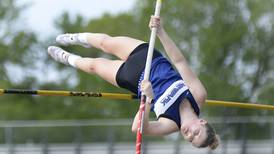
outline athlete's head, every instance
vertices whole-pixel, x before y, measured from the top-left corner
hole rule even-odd
[[[211,125],[208,124],[206,120],[200,119],[198,119],[190,123],[184,124],[181,127],[181,133],[186,140],[192,143],[192,145],[199,148],[208,147],[213,150],[214,149],[216,149],[219,144],[219,138],[214,129]]]

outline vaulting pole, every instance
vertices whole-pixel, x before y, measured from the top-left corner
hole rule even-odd
[[[141,154],[142,136],[143,132],[143,128],[145,109],[145,105],[146,99],[145,95],[142,94],[141,96],[141,100],[139,109],[138,126],[136,138],[136,149],[135,154]],[[156,37],[157,32],[157,28],[152,28],[149,45],[146,62],[144,77],[144,80],[149,80],[151,65],[153,54]],[[161,0],[157,0],[156,5],[154,16],[160,16],[161,5],[162,1]]]

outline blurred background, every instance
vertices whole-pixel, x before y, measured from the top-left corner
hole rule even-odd
[[[190,64],[205,85],[208,91],[208,99],[257,103],[274,105],[274,0],[167,0],[163,2],[162,16],[166,29],[186,56]],[[125,35],[148,41],[150,34],[148,23],[150,16],[154,11],[155,1],[149,0],[60,0],[56,1],[52,0],[0,0],[0,89],[34,89],[130,93],[112,86],[98,77],[89,75],[58,63],[51,59],[46,52],[47,46],[55,44],[55,38],[57,34],[71,32],[101,32],[113,35]],[[0,154],[71,154],[123,154],[134,153],[135,147],[135,134],[131,133],[131,123],[139,105],[138,101],[123,101],[89,98],[53,97],[6,95],[0,97]],[[143,153],[150,154],[177,154],[181,153],[194,154],[206,153],[211,154],[274,154],[274,115],[273,111],[204,106],[202,110],[202,116],[214,125],[221,138],[221,144],[217,150],[213,151],[206,149],[196,149],[175,133],[164,137],[144,137]],[[114,57],[104,54],[95,49],[86,49],[76,45],[65,48],[82,56],[93,57],[106,57],[114,59]],[[158,41],[156,45],[160,50],[164,49]]]

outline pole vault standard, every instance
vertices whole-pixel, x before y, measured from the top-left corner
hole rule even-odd
[[[143,93],[141,96],[141,100],[139,110],[139,115],[138,120],[136,140],[136,149],[135,154],[141,154],[142,135],[143,133],[144,116],[145,112],[146,97]],[[145,69],[144,76],[144,80],[149,80],[151,65],[153,54],[155,42],[156,38],[157,28],[153,27],[151,33],[149,45],[147,56]],[[154,16],[160,16],[160,13],[162,1],[161,0],[157,0],[156,5]]]
[[[134,100],[138,99],[136,95],[117,93],[110,93],[90,92],[70,91],[63,91],[43,90],[33,90],[13,89],[0,89],[0,96],[3,95],[9,95],[7,94],[16,95],[28,95],[49,96],[64,96],[83,97],[87,97],[104,98],[108,99],[127,100]],[[257,109],[260,110],[273,110],[274,112],[274,106],[272,105],[258,104],[252,103],[234,102],[230,101],[210,100],[206,100],[206,106],[221,106],[235,108]]]

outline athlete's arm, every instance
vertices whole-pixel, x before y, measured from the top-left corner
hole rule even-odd
[[[187,61],[180,50],[169,36],[163,27],[160,17],[151,16],[150,26],[149,24],[150,28],[155,27],[157,27],[157,35],[161,42],[166,52],[172,63],[173,63],[177,70],[183,78],[187,85],[190,89],[196,100],[199,104],[201,104],[205,101],[206,95],[206,91],[203,85],[196,75],[190,68],[187,62]]]
[[[147,100],[146,107],[144,117],[143,130],[143,134],[153,136],[160,136],[169,134],[173,132],[178,131],[178,128],[176,124],[170,120],[165,118],[161,118],[157,121],[149,121],[149,117],[150,107],[149,103]],[[138,128],[139,112],[139,110],[135,116],[132,126],[132,132],[136,133]]]
[[[143,133],[143,134],[151,136],[159,136],[166,135],[172,133],[176,131],[178,131],[177,125],[175,123],[168,119],[164,118],[161,118],[157,121],[146,121],[146,125],[144,122]],[[139,112],[138,112],[135,117],[132,126],[132,132],[136,133],[137,131],[137,124],[138,120]]]
[[[170,126],[170,121],[166,120],[164,119],[166,118],[161,118],[157,121],[149,121],[149,116],[151,105],[152,98],[154,97],[154,96],[151,85],[149,81],[143,81],[141,85],[141,89],[143,94],[146,95],[145,109],[143,125],[143,133],[147,135],[165,135],[170,133],[176,131],[176,126],[171,128],[172,124]],[[139,116],[139,111],[138,111],[134,119],[132,126],[132,131],[137,133]]]

